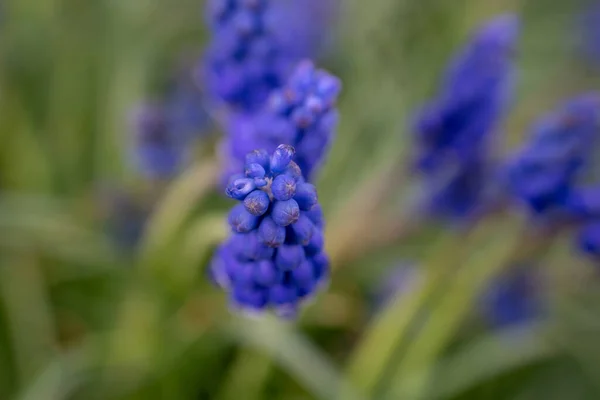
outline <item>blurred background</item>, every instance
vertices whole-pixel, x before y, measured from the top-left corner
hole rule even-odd
[[[38,400],[81,399],[558,399],[600,399],[600,284],[596,262],[575,250],[569,227],[550,234],[532,227],[521,211],[488,215],[467,228],[414,213],[419,197],[418,177],[411,173],[414,113],[436,93],[448,63],[477,27],[491,18],[507,12],[519,15],[521,30],[515,55],[516,90],[495,134],[494,151],[501,160],[527,138],[532,122],[573,95],[600,89],[600,6],[594,2],[538,0],[271,0],[284,8],[304,3],[291,20],[301,26],[320,24],[311,40],[319,45],[309,56],[343,81],[339,102],[340,122],[330,153],[316,182],[326,221],[326,247],[331,259],[331,283],[303,310],[297,321],[283,321],[272,316],[250,317],[229,311],[226,295],[211,284],[205,272],[215,246],[227,237],[226,216],[232,204],[219,185],[219,143],[224,134],[222,116],[214,108],[198,75],[198,65],[212,37],[203,0],[1,0],[0,9],[0,399]],[[157,155],[151,143],[139,143],[137,132],[159,130],[166,112],[189,137],[182,165],[173,173],[174,153]]]

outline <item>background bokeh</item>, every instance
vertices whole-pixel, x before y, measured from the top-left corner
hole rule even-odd
[[[224,294],[210,284],[205,271],[215,246],[227,236],[226,214],[232,203],[221,194],[216,146],[222,133],[210,109],[196,111],[206,119],[184,170],[172,179],[154,179],[136,169],[131,115],[140,104],[160,102],[175,76],[191,73],[209,38],[201,0],[2,0],[0,10],[0,399],[39,400],[88,399],[551,399],[600,399],[600,281],[592,262],[575,251],[568,228],[550,237],[523,232],[529,225],[518,212],[488,216],[467,230],[414,216],[417,181],[407,172],[411,157],[411,125],[415,110],[434,94],[446,64],[476,26],[500,13],[513,12],[521,17],[522,32],[517,51],[517,92],[497,134],[495,152],[501,157],[520,145],[534,119],[570,96],[600,88],[600,61],[589,48],[600,47],[600,37],[590,37],[584,19],[589,2],[548,0],[340,0],[322,41],[327,43],[316,62],[341,78],[340,127],[317,184],[326,219],[326,245],[332,261],[331,286],[306,307],[296,322],[231,314]],[[503,292],[514,312],[490,309],[487,293],[502,286],[501,270],[515,258],[523,262],[532,282]]]

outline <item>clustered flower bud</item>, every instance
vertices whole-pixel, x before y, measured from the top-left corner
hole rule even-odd
[[[318,43],[323,43],[334,8],[333,0],[296,0],[292,1],[270,0],[207,0],[208,23],[213,32],[212,41],[201,68],[204,81],[214,99],[227,105],[233,111],[246,113],[255,112],[261,109],[272,90],[279,88],[285,81],[295,64],[302,58],[314,56],[319,50]]]
[[[213,28],[214,34],[205,58],[206,64],[202,66],[206,85],[216,100],[224,102],[234,108],[245,110],[252,110],[261,105],[271,90],[280,85],[286,60],[278,44],[269,27],[268,17],[271,0],[208,0],[207,5],[208,24]]]
[[[594,143],[600,127],[600,96],[593,94],[586,94],[571,100],[555,111],[543,117],[534,125],[531,138],[510,162],[507,171],[508,184],[512,194],[524,204],[533,215],[543,216],[572,215],[590,212],[589,197],[580,187],[582,174],[592,161]]]
[[[295,161],[307,180],[311,180],[315,171],[320,165],[327,153],[335,132],[338,120],[338,113],[336,103],[341,87],[340,80],[323,70],[316,69],[312,62],[306,60],[299,64],[284,87],[273,91],[262,111],[252,115],[238,115],[231,119],[226,139],[223,145],[226,159],[231,170],[237,170],[244,162],[245,154],[256,148],[263,148],[271,152],[281,143],[287,143],[295,147],[296,151]]]
[[[168,179],[178,173],[184,161],[186,153],[184,142],[178,135],[173,135],[169,128],[168,117],[166,110],[162,107],[157,105],[143,105],[134,113],[133,118],[134,148],[137,167],[141,172],[150,178],[155,179]]]
[[[573,215],[576,220],[580,221],[577,231],[577,245],[584,253],[590,256],[595,262],[600,263],[600,182],[597,181],[598,176],[596,176],[594,186],[585,186],[580,189],[573,190],[573,192],[568,203],[569,210]]]
[[[244,173],[233,176],[226,190],[227,196],[240,202],[229,212],[228,222],[234,234],[217,249],[211,264],[211,276],[218,285],[228,292],[232,306],[239,310],[255,312],[271,308],[279,315],[286,317],[295,316],[302,302],[313,295],[327,280],[329,272],[329,262],[323,248],[323,221],[315,187],[304,180],[294,159],[296,149],[289,145],[279,145],[271,155],[264,150],[256,150],[246,155]]]
[[[188,159],[191,145],[195,139],[204,137],[209,130],[209,118],[205,108],[203,95],[184,71],[173,75],[165,95],[157,103],[141,105],[134,113],[132,126],[135,156],[137,163],[137,168],[148,177],[156,179],[166,179],[171,178],[180,172]]]
[[[541,218],[553,224],[562,223],[574,224],[577,230],[576,237],[577,247],[600,263],[600,182],[597,173],[597,147],[600,142],[598,138],[600,131],[600,94],[590,93],[572,99],[553,112],[541,118],[534,126],[531,138],[509,163],[507,170],[508,186],[513,196],[526,206],[527,210],[536,218]]]
[[[512,90],[515,46],[519,31],[519,20],[513,15],[503,15],[488,22],[480,28],[448,67],[438,94],[418,115],[414,129],[416,152],[414,166],[423,178],[430,198],[429,211],[445,217],[465,217],[482,202],[487,176],[484,172],[489,169],[492,134],[503,116]]]
[[[527,323],[544,316],[545,310],[543,304],[540,283],[540,274],[535,265],[523,264],[525,265],[513,265],[508,268],[499,276],[492,280],[484,292],[481,301],[481,310],[486,321],[494,327],[501,328]]]
[[[577,245],[581,251],[591,257],[596,263],[600,262],[600,219],[595,219],[584,224],[580,227],[577,233]]]

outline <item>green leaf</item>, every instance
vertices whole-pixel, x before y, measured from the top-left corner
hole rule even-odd
[[[159,203],[147,226],[145,234],[140,246],[140,261],[148,267],[154,265],[153,260],[160,258],[160,253],[170,244],[184,223],[190,216],[192,211],[206,194],[213,188],[218,170],[215,162],[211,160],[195,166],[184,173],[178,180],[173,183]]]
[[[56,330],[53,312],[48,295],[44,280],[35,257],[21,255],[7,256],[0,262],[0,291],[4,306],[18,381],[19,387],[25,387],[53,357],[56,352],[55,334]]]
[[[465,262],[458,266],[452,277],[447,281],[439,299],[432,308],[424,325],[416,334],[400,363],[396,366],[391,381],[391,387],[388,391],[390,398],[416,399],[424,394],[438,357],[453,337],[464,318],[470,310],[473,303],[491,279],[504,267],[510,264],[520,243],[522,237],[521,222],[510,218],[506,218],[500,222],[494,219],[485,220],[478,227],[483,243],[478,240],[467,242],[464,246],[469,255]],[[423,374],[411,375],[414,370],[423,370]]]
[[[558,348],[546,339],[544,332],[546,327],[535,324],[531,324],[507,329],[496,333],[486,335],[471,342],[440,362],[436,367],[436,379],[435,384],[431,385],[426,398],[430,400],[437,400],[453,398],[484,382],[523,367],[549,359],[558,354]]]
[[[264,386],[273,368],[273,363],[270,357],[262,353],[258,353],[254,350],[248,349],[241,349],[237,355],[235,361],[229,371],[225,381],[217,397],[220,400],[238,400],[242,398],[245,400],[260,400]]]
[[[78,222],[75,215],[69,212],[69,207],[68,203],[49,198],[11,195],[0,196],[0,249],[9,250],[14,252],[33,251],[63,261],[86,265],[88,268],[68,269],[62,269],[60,275],[52,278],[59,280],[70,280],[106,272],[123,263],[116,250],[105,237]]]
[[[411,325],[422,306],[435,292],[446,279],[448,273],[456,262],[459,255],[460,243],[464,239],[452,233],[445,233],[434,246],[430,253],[432,257],[424,263],[431,267],[426,270],[426,274],[423,280],[414,284],[409,290],[393,299],[386,308],[381,311],[367,328],[349,359],[347,371],[350,380],[366,395],[372,393],[392,358],[398,343],[406,339]]]

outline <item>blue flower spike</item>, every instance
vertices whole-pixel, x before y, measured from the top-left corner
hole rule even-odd
[[[513,158],[507,168],[508,185],[512,195],[523,204],[532,215],[546,217],[564,216],[569,217],[578,217],[582,214],[593,214],[594,203],[598,203],[597,194],[585,191],[579,187],[580,178],[592,162],[594,143],[598,141],[600,130],[600,95],[593,93],[582,95],[570,100],[556,110],[541,118],[533,127],[531,137]]]
[[[486,22],[475,32],[467,43],[452,60],[443,77],[438,94],[418,113],[413,130],[416,148],[414,168],[424,179],[428,194],[427,211],[441,217],[460,220],[474,215],[486,200],[486,183],[491,181],[487,173],[491,160],[494,135],[506,111],[512,92],[514,77],[514,56],[519,34],[519,20],[515,15],[505,14]]]
[[[333,0],[296,0],[292,1],[270,0],[207,0],[207,21],[213,33],[211,42],[200,68],[200,74],[214,100],[227,105],[230,110],[236,112],[253,113],[260,109],[264,104],[272,90],[280,88],[296,63],[306,57],[313,57],[318,51],[318,44],[322,43],[330,25]]]
[[[282,318],[294,318],[300,310],[301,304],[311,297],[327,282],[329,274],[329,261],[324,249],[322,213],[317,201],[315,186],[305,183],[298,166],[293,160],[296,150],[290,145],[279,145],[270,157],[265,151],[259,150],[249,153],[246,158],[245,177],[232,178],[226,190],[228,196],[240,202],[230,212],[228,221],[233,233],[215,252],[210,268],[210,274],[216,284],[227,292],[233,309],[253,314],[271,309]],[[254,183],[257,178],[264,179],[267,184],[262,187]]]
[[[245,155],[255,149],[265,149],[270,152],[274,152],[280,143],[286,143],[295,149],[295,154],[289,154],[289,149],[277,155],[278,160],[270,166],[278,173],[284,172],[281,165],[286,163],[287,158],[293,157],[296,164],[288,165],[288,169],[295,169],[286,174],[299,176],[301,170],[306,180],[311,181],[315,173],[320,167],[329,150],[329,146],[334,137],[338,119],[336,104],[341,88],[341,84],[338,78],[323,70],[317,69],[311,61],[303,61],[298,64],[294,72],[284,86],[272,92],[265,106],[259,111],[251,115],[237,115],[230,119],[226,139],[223,146],[228,165],[227,171],[237,171],[244,162],[248,164]],[[254,161],[264,167],[264,159],[251,153]]]
[[[142,105],[133,115],[133,126],[135,157],[137,168],[149,178],[156,179],[169,179],[179,173],[186,158],[186,146],[181,137],[174,135],[170,128],[168,114],[164,107],[157,105]]]

